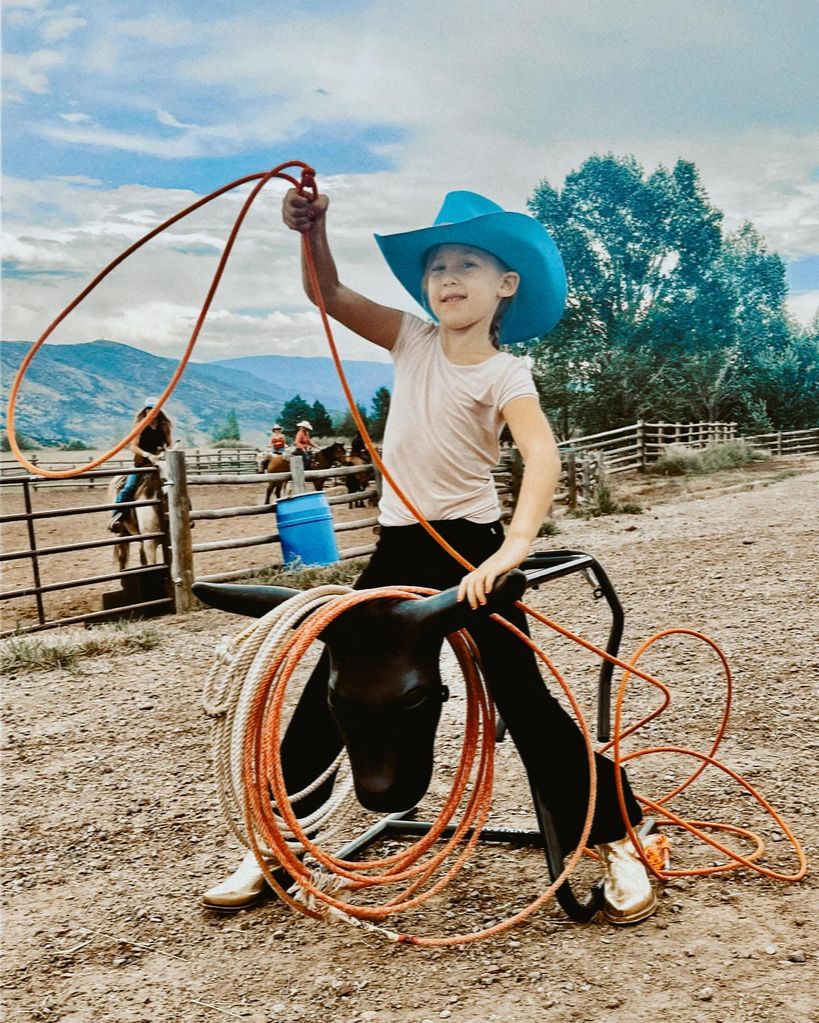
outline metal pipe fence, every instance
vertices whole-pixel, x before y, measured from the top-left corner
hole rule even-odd
[[[191,531],[195,522],[234,519],[238,522],[275,512],[275,502],[191,510],[189,494],[199,487],[283,483],[299,494],[318,481],[368,474],[372,477],[360,491],[327,496],[332,508],[377,502],[382,481],[371,465],[339,466],[330,469],[305,471],[301,458],[292,458],[288,473],[258,474],[254,451],[226,449],[208,452],[168,451],[161,498],[118,505],[96,502],[70,507],[39,509],[35,500],[38,486],[75,488],[107,485],[109,478],[127,472],[156,473],[154,466],[137,469],[124,460],[67,480],[53,480],[33,475],[7,472],[7,464],[0,465],[0,491],[22,493],[22,511],[0,515],[0,524],[7,528],[24,523],[24,539],[18,535],[12,548],[0,553],[0,566],[29,561],[31,583],[0,591],[0,601],[33,598],[36,623],[8,629],[0,635],[46,629],[64,624],[100,621],[118,614],[152,610],[185,611],[194,605],[191,588],[195,577],[216,582],[248,576],[252,568],[195,575],[195,555],[280,543],[276,527],[251,534],[194,542]],[[559,442],[563,472],[555,500],[573,508],[592,500],[601,470],[606,475],[646,470],[671,444],[696,449],[739,439],[778,456],[819,454],[819,429],[779,431],[740,437],[734,422],[665,423],[639,422],[615,429]],[[163,530],[129,537],[95,538],[76,543],[44,542],[37,529],[45,521],[153,504],[159,507]],[[167,564],[51,580],[48,571],[50,557],[160,539]],[[119,606],[65,617],[49,617],[44,596],[65,590],[89,587],[119,580],[122,590]],[[513,449],[505,449],[493,475],[506,520],[511,516],[523,466]],[[377,516],[365,511],[360,518],[334,521],[334,533],[376,528]],[[366,556],[374,550],[373,541],[343,549],[341,559]]]
[[[168,592],[168,565],[164,564],[84,575],[74,575],[70,578],[50,582],[47,559],[54,556],[115,547],[120,544],[133,544],[154,539],[159,540],[163,550],[167,547],[167,531],[88,540],[72,543],[45,544],[37,537],[38,524],[67,516],[83,515],[132,508],[157,506],[163,523],[162,498],[119,503],[89,504],[77,507],[36,510],[32,492],[42,477],[20,474],[0,478],[0,489],[4,492],[13,487],[22,489],[23,511],[0,514],[0,524],[7,528],[22,522],[25,526],[26,545],[0,552],[0,565],[29,560],[32,584],[3,590],[0,594],[0,601],[11,601],[33,596],[37,623],[21,622],[0,632],[1,636],[45,630],[66,624],[98,621],[151,608],[173,610],[173,601]],[[85,587],[90,588],[112,581],[120,581],[126,599],[104,610],[76,615],[49,617],[43,595]],[[106,480],[123,474],[119,468],[94,469],[89,475]],[[155,466],[137,468],[130,464],[127,471],[140,475],[159,474]],[[73,480],[48,482],[71,484]]]

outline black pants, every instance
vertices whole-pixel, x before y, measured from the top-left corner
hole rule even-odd
[[[533,652],[501,625],[478,614],[468,627],[480,651],[484,673],[496,706],[520,754],[531,783],[551,816],[564,854],[577,847],[588,803],[588,770],[585,744],[578,726],[546,688]],[[343,743],[327,704],[329,656],[325,649],[307,682],[281,744],[282,764],[287,791],[296,792],[305,787],[333,761]],[[465,573],[463,568],[432,539],[420,525],[382,528],[374,555],[354,586],[359,589],[393,585],[415,585],[444,590],[457,584]],[[626,834],[616,797],[614,764],[604,756],[596,755],[597,797],[589,845],[617,840]],[[446,520],[432,523],[445,539],[471,563],[478,565],[502,545],[503,531],[500,523],[479,524],[464,520]],[[329,797],[332,779],[295,805],[298,816],[306,816]],[[623,781],[630,823],[640,822],[642,814],[623,772]],[[504,617],[528,635],[526,616],[514,606]]]
[[[547,690],[533,652],[501,625],[477,614],[468,627],[480,651],[484,672],[495,703],[522,758],[530,778],[552,816],[564,854],[574,848],[581,833],[588,800],[588,772],[586,748],[578,725]],[[457,584],[466,571],[428,535],[420,524],[400,527],[382,527],[375,553],[354,586],[358,589],[400,584],[424,586],[443,590]],[[479,524],[464,520],[444,520],[432,524],[455,549],[476,566],[500,547],[504,535],[501,523]],[[613,761],[596,754],[598,793],[589,844],[608,842],[624,837],[626,832],[616,797]],[[641,820],[641,810],[632,793],[627,778],[623,775],[629,818],[633,825]],[[504,616],[515,626],[528,634],[526,615],[514,606]]]

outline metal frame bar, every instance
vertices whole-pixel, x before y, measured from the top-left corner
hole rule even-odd
[[[580,571],[593,578],[593,594],[595,599],[605,598],[611,612],[612,621],[605,649],[612,656],[617,657],[624,628],[624,610],[607,575],[595,558],[583,552],[564,550],[553,551],[539,552],[526,559],[521,566],[528,578],[530,587],[537,589],[543,582]],[[604,660],[601,665],[598,681],[597,712],[597,737],[599,742],[606,742],[610,740],[611,687],[614,666],[611,661]]]

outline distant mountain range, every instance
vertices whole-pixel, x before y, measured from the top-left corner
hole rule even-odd
[[[42,345],[27,372],[15,416],[16,429],[41,444],[49,446],[81,441],[92,447],[105,447],[123,436],[145,397],[160,395],[178,363],[114,341],[98,340],[74,345]],[[297,394],[310,404],[320,401],[333,416],[343,414],[347,406],[331,358],[271,356],[244,357],[207,363],[190,363],[165,408],[174,424],[175,436],[188,445],[206,443],[232,410],[236,413],[243,441],[261,444],[285,403]],[[351,361],[344,364],[350,387],[358,403],[368,408],[378,387],[392,388],[392,363]],[[3,427],[9,390],[16,370],[31,347],[31,342],[1,341],[0,346],[0,381],[2,385]]]

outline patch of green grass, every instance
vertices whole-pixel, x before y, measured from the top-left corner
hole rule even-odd
[[[542,524],[537,535],[539,537],[547,537],[554,536],[560,533],[559,525],[552,519],[546,519]]]
[[[48,670],[74,667],[80,658],[155,648],[161,641],[161,632],[155,624],[138,621],[122,621],[85,628],[67,628],[40,634],[28,634],[8,637],[0,641],[0,670]]]
[[[649,473],[666,476],[699,475],[732,468],[769,457],[769,453],[753,447],[742,439],[723,443],[708,445],[705,449],[694,450],[678,445],[669,445],[656,462],[649,466]]]

